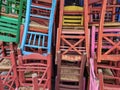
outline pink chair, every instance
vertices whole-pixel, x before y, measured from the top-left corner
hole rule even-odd
[[[99,83],[97,77],[95,76],[94,69],[94,61],[91,57],[90,62],[90,81],[89,90],[98,90],[99,86]]]

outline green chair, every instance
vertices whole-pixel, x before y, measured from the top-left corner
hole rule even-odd
[[[19,43],[20,30],[20,26],[22,22],[22,16],[25,14],[22,12],[26,10],[23,10],[25,5],[24,5],[26,0],[0,0],[0,41],[7,42],[12,42]]]

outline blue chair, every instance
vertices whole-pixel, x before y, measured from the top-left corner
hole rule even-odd
[[[54,17],[56,5],[56,0],[38,0],[40,1],[36,0],[37,1],[31,0],[27,0],[27,6],[26,15],[24,27],[24,31],[21,45],[22,54],[26,55],[29,54],[33,53],[34,52],[29,49],[35,49],[33,50],[40,49],[44,49],[42,50],[47,52],[44,52],[48,54],[51,53],[51,48],[52,36],[52,32],[54,20]],[[49,22],[48,23],[46,28],[43,27],[45,26],[37,27],[40,28],[36,31],[34,31],[30,30],[32,19],[38,21],[38,23],[41,23],[41,20]],[[36,25],[36,27],[41,25],[36,24],[36,21],[35,23],[34,21],[35,25],[32,26],[35,26]],[[47,29],[47,33],[44,33],[44,29]],[[34,8],[35,9],[37,10],[35,12]],[[33,9],[34,11],[32,12]],[[35,3],[36,2],[38,3]]]

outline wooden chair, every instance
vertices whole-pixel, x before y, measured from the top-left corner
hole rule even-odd
[[[62,55],[59,51],[57,55],[58,59],[57,70],[57,73],[55,85],[55,90],[85,90],[84,85],[85,87],[84,72],[84,71],[86,60],[87,59],[85,53],[82,57],[82,58],[77,61],[69,61],[62,59]]]
[[[117,64],[119,61],[119,36],[120,36],[119,32],[120,32],[119,28],[119,24],[118,22],[117,24],[115,19],[112,21],[108,23],[105,22],[105,13],[107,12],[106,10],[108,6],[107,7],[108,0],[103,0],[102,3],[101,15],[100,19],[100,23],[95,25],[93,25],[92,32],[92,40],[91,44],[92,48],[91,47],[92,51],[91,49],[92,54],[91,56],[95,58],[95,71],[96,75],[99,75],[98,69],[104,68],[108,69],[109,67],[109,70],[114,74],[111,76],[106,76],[104,73],[103,76],[105,76],[105,80],[106,78],[110,78],[114,79],[115,83],[114,83],[115,85],[119,84],[117,83],[116,82],[119,80],[117,76],[120,75],[116,72],[119,72],[119,68]],[[100,82],[100,87],[101,89],[99,90],[107,90],[103,88],[102,89],[104,83],[106,83],[106,81],[101,78],[100,79],[102,80],[102,84]],[[113,83],[109,81],[109,82],[108,84],[108,80],[107,83],[108,87],[111,85],[112,86],[110,83]],[[96,54],[96,55],[94,54],[95,52]],[[110,90],[110,89],[111,88],[107,89]],[[108,85],[109,83],[110,85]],[[114,90],[113,88],[112,90]]]
[[[81,53],[87,52],[87,57],[89,57],[89,37],[88,22],[87,24],[88,18],[88,13],[87,13],[88,11],[87,0],[85,2],[87,3],[84,3],[84,7],[76,6],[64,6],[64,0],[61,0],[60,3],[60,9],[59,22],[59,26],[57,30],[57,35],[56,48],[56,52],[60,50],[62,55],[62,59],[66,59],[69,60],[73,58],[76,60],[77,59],[79,59],[79,56],[83,54]],[[75,58],[76,56],[76,59]]]
[[[119,30],[116,32],[111,32],[113,31],[106,33],[104,33],[105,29],[104,24],[104,17],[106,10],[107,0],[103,0],[103,4],[101,5],[103,5],[101,13],[100,26],[99,24],[98,38],[97,53],[97,62],[101,62],[103,60],[118,61],[120,57],[119,56],[119,51],[120,49],[119,48],[120,44],[118,43],[120,43],[119,39],[120,33],[119,35],[120,30]],[[103,47],[103,43],[104,41],[108,42],[110,46],[111,45],[113,47],[105,49]],[[118,52],[117,54],[114,52]],[[109,28],[108,26],[107,28]]]
[[[104,26],[103,34],[105,34],[109,36],[107,36],[103,37],[102,44],[102,53],[103,53],[107,52],[105,51],[110,49],[115,46],[114,45],[113,43],[116,43],[116,40],[120,38],[116,35],[119,35],[119,31],[120,31],[118,26],[120,25],[118,24],[114,24],[112,25],[113,27],[112,26],[111,28],[111,24],[105,23]],[[97,25],[93,25],[92,28],[91,33],[92,31],[91,36],[91,56],[94,57],[96,53],[98,48],[97,49],[98,41],[98,35],[97,37],[99,30],[99,26]],[[119,53],[117,52],[119,51],[114,50],[110,52],[114,55]],[[113,36],[110,36],[111,34]],[[108,35],[109,33],[110,35]]]
[[[32,90],[38,90],[42,89],[43,90],[47,90],[45,89],[51,90],[51,68],[52,70],[51,64],[52,66],[51,62],[52,64],[51,59],[51,55],[42,55],[38,53],[33,53],[35,54],[23,55],[19,55],[18,58],[19,62],[17,66],[17,71],[19,79],[20,85],[18,86],[22,86],[27,87],[27,86],[35,88]]]
[[[24,0],[19,1],[15,0],[6,0],[6,2],[5,2],[2,0],[0,2],[0,41],[9,42],[14,42],[19,43],[19,38],[20,26],[22,22],[22,13]],[[2,11],[3,7],[5,10],[6,11]]]
[[[113,65],[113,66],[108,65],[104,64],[106,65],[98,65],[98,75],[100,83],[98,84],[100,84],[99,89],[102,90],[119,90],[120,88],[120,80],[119,76],[120,74],[118,74],[120,71],[120,69],[118,65],[117,67]],[[106,74],[105,71],[102,70],[109,70]]]
[[[25,10],[23,10],[25,5],[26,1],[25,3],[25,0],[18,1],[16,0],[5,0],[7,1],[1,0],[0,3],[0,50],[1,50],[0,54],[1,54],[0,58],[5,59],[3,58],[8,58],[6,59],[10,58],[10,51],[17,50],[17,46],[19,42],[20,26],[23,21],[23,13],[24,15],[23,11],[25,12]]]
[[[56,6],[56,0],[33,0],[29,1],[29,0],[27,2],[27,8],[25,24],[24,29],[24,33],[23,33],[24,35],[22,39],[21,48],[23,54],[29,54],[35,51],[32,50],[36,50],[41,49],[43,55],[43,53],[50,53],[51,51],[52,34],[54,19],[55,10]],[[45,26],[46,25],[41,23],[43,22],[44,24],[44,22],[48,24]],[[33,12],[30,12],[31,11]]]
[[[6,62],[7,60],[2,61],[0,64],[0,77],[1,81],[0,79],[0,85],[3,85],[1,86],[0,86],[0,90],[2,90],[1,88],[9,90],[13,90],[17,89],[19,85],[18,78],[16,70],[16,58],[13,50],[12,52],[11,50],[10,55],[11,56],[10,60],[8,60],[10,63],[11,65],[8,65],[9,63],[7,62]],[[6,66],[5,64],[7,63],[7,64]]]
[[[107,4],[106,9],[107,7],[106,11],[105,16],[104,18],[105,22],[119,22],[119,10],[118,9],[120,6],[117,1],[118,0],[107,0]],[[94,1],[90,0],[89,3],[89,12],[90,18],[89,19],[89,23],[93,23],[91,24],[96,23],[98,24],[100,20],[101,15],[100,15],[102,4],[102,0],[101,1],[99,0],[92,0]]]

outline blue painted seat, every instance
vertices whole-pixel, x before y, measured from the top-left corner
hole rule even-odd
[[[42,49],[46,53],[50,53],[51,51],[52,34],[54,19],[55,10],[56,6],[56,0],[34,0],[36,1],[32,0],[27,0],[27,6],[26,17],[25,21],[24,30],[21,46],[22,53],[25,55],[26,54],[30,54],[34,52],[31,50],[35,50]],[[38,24],[32,25],[35,27],[39,26],[37,31],[31,30],[30,29],[32,20],[36,20],[33,22],[38,23]],[[45,21],[49,24],[45,24],[47,25],[47,28],[44,28],[44,26],[39,25],[39,23],[43,23],[41,22],[43,21]],[[44,29],[47,29],[47,33],[44,33]],[[41,28],[39,27],[41,26]]]

